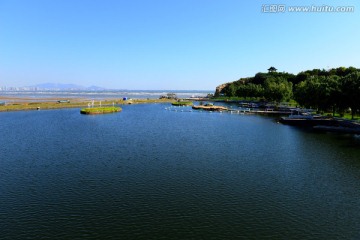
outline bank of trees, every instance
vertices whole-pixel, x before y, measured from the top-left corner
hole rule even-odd
[[[315,109],[319,111],[329,111],[342,113],[350,108],[353,117],[360,108],[360,70],[353,67],[345,68],[346,67],[333,68],[335,69],[325,70],[315,69],[302,72],[296,75],[288,73],[273,72],[263,73],[258,73],[253,77],[240,79],[237,81],[230,83],[218,94],[222,94],[228,97],[237,97],[246,99],[251,98],[263,99],[269,101],[277,102],[286,101],[293,99],[302,106]]]
[[[342,113],[349,109],[351,110],[352,118],[353,118],[358,110],[360,110],[360,72],[358,71],[341,77],[336,75],[326,77],[324,76],[313,76],[299,83],[296,87],[294,91],[296,101],[303,106],[314,108],[320,111],[327,111],[331,109],[333,113],[338,112]]]

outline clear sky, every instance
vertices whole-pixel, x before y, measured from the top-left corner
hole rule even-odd
[[[270,66],[274,66],[280,71],[295,73],[308,69],[347,66],[360,67],[360,4],[358,0],[322,0],[312,1],[282,0],[278,1],[268,0],[0,0],[0,86],[27,86],[45,82],[62,83],[71,83],[85,86],[96,85],[102,87],[139,90],[144,89],[211,90],[221,83],[233,81],[243,77],[252,76],[258,72],[266,72]],[[351,13],[296,13],[287,11],[280,13],[264,13],[261,9],[268,4],[285,4],[287,9],[290,6],[355,6],[355,11]]]

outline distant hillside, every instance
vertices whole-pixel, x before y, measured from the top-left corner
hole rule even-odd
[[[87,87],[87,90],[98,91],[105,90],[107,89],[97,86],[89,86],[91,87]]]
[[[39,84],[31,86],[30,87],[47,90],[90,90],[95,91],[104,90],[106,89],[101,87],[95,86],[85,87],[80,85],[72,84],[53,83],[41,83],[43,84]]]

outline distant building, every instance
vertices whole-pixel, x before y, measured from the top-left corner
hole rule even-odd
[[[277,70],[275,67],[271,66],[268,70],[268,72],[276,72]]]
[[[177,97],[175,93],[167,93],[167,98],[170,99],[177,99]]]
[[[178,99],[176,94],[174,93],[167,93],[165,97],[165,95],[160,96],[160,99]]]

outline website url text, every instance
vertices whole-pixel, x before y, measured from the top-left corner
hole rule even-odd
[[[314,5],[308,6],[288,6],[284,4],[263,4],[261,10],[262,13],[283,13],[288,12],[293,13],[291,12],[298,13],[351,13],[355,12],[355,7],[353,6],[336,6],[324,5],[318,6]]]

